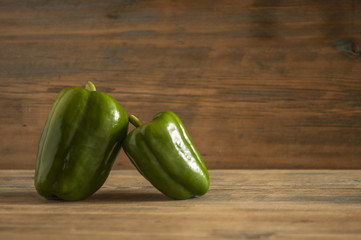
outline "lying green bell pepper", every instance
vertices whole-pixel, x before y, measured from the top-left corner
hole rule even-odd
[[[110,96],[102,92],[97,91],[92,83],[88,82],[85,89],[77,87],[69,88],[64,88],[59,94],[50,112],[40,140],[36,164],[35,181],[35,186],[38,193],[47,198],[58,198],[66,200],[80,200],[88,197],[98,190],[103,184],[108,176],[121,145],[126,136],[128,129],[128,117],[126,111]]]
[[[208,191],[209,185],[209,175],[201,156],[193,144],[190,137],[178,116],[172,112],[167,111],[156,114],[151,122],[143,124],[135,116],[131,115],[128,119],[136,128],[128,134],[124,142],[123,149],[131,161],[141,174],[157,189],[168,197],[176,199],[186,199],[204,194]]]

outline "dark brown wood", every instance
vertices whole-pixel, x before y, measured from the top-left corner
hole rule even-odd
[[[0,0],[0,155],[0,168],[34,169],[38,142],[48,113],[58,92],[65,86],[82,86],[89,80],[93,81],[99,90],[106,92],[117,99],[130,114],[135,114],[144,121],[150,121],[155,113],[165,110],[172,110],[180,116],[209,168],[361,168],[361,2],[356,0],[312,1],[308,0],[276,1],[259,0],[177,1],[162,0],[152,1],[113,0],[109,1],[46,1]],[[115,170],[134,168],[122,152],[114,165]]]
[[[154,188],[135,170],[113,171],[106,183],[96,194],[84,201],[70,202],[47,200],[37,195],[33,185],[33,170],[11,171],[0,170],[0,239],[112,239],[272,239],[320,239],[347,239],[361,239],[361,170],[210,170],[211,187],[208,193],[201,197],[180,201],[168,199]]]

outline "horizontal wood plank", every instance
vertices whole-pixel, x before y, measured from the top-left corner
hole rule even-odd
[[[101,189],[87,200],[76,202],[65,202],[45,199],[36,194],[33,184],[33,171],[28,170],[0,171],[0,239],[7,239],[80,239],[177,239],[288,239],[361,239],[361,170],[210,170],[211,186],[209,192],[204,196],[188,200],[171,200],[160,193],[147,182],[138,172],[130,170],[114,171]]]
[[[128,112],[148,121],[159,111],[170,110],[176,112],[182,119],[209,168],[361,168],[361,10],[361,2],[353,0],[312,1],[308,0],[276,1],[259,0],[183,1],[178,2],[165,0],[145,1],[114,0],[106,1],[46,1],[0,0],[0,155],[0,168],[21,169],[34,169],[39,139],[50,108],[59,91],[66,86],[82,86],[89,80],[93,81],[99,90],[108,93],[119,101]],[[114,165],[114,169],[133,169],[130,162],[122,152]]]

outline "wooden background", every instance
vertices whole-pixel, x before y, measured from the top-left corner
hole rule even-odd
[[[210,169],[223,168],[361,168],[361,1],[355,0],[289,0],[243,0],[185,0],[181,1],[161,0],[60,1],[30,0],[0,0],[0,142],[0,169],[34,169],[40,135],[52,103],[61,89],[66,86],[84,86],[87,81],[92,80],[99,90],[108,93],[119,101],[129,114],[135,114],[144,121],[149,121],[155,113],[165,110],[174,111],[180,116]],[[134,169],[122,152],[114,165],[114,169]]]

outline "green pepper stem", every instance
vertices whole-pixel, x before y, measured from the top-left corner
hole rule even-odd
[[[138,127],[144,124],[135,116],[134,115],[130,115],[128,119],[129,119],[129,122],[137,128]]]
[[[87,90],[92,91],[96,91],[96,89],[95,85],[90,81],[89,80],[85,87]]]

